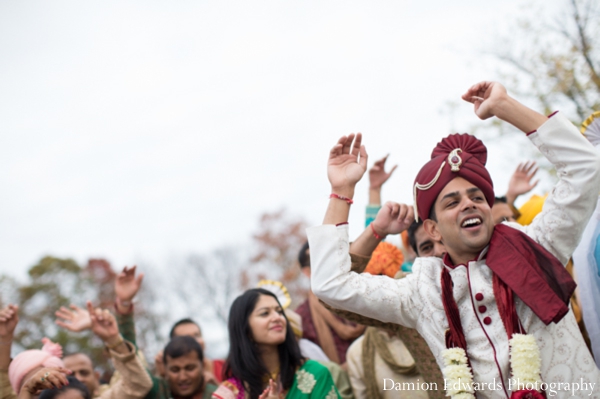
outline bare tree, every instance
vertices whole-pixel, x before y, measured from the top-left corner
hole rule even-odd
[[[247,273],[249,280],[255,284],[257,280],[263,278],[281,281],[291,294],[293,304],[298,304],[306,298],[308,287],[308,280],[301,278],[300,268],[297,258],[300,249],[307,240],[305,230],[308,224],[303,218],[289,214],[285,209],[269,213],[265,213],[261,216],[258,230],[253,235],[252,247],[253,255],[250,261],[252,266],[253,274]]]
[[[181,290],[179,292],[180,297],[186,301],[190,313],[199,313],[209,317],[214,317],[220,322],[226,325],[232,301],[245,289],[243,282],[244,265],[239,248],[225,247],[214,250],[208,255],[193,255],[188,258],[186,272],[187,277],[179,282]]]
[[[542,109],[549,113],[557,109],[563,110],[575,123],[580,123],[594,111],[600,109],[600,3],[596,0],[563,0],[562,11],[556,15],[549,15],[546,4],[540,4],[537,9],[533,6],[534,11],[525,13],[510,30],[511,34],[498,40],[491,54],[496,59],[501,61],[500,74],[510,90],[522,97],[527,97],[537,102]]]

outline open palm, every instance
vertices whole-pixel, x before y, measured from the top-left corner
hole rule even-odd
[[[56,324],[63,328],[73,332],[80,332],[91,328],[91,319],[88,311],[73,304],[71,304],[69,309],[65,307],[61,307],[58,311],[55,312],[55,316],[57,317]]]
[[[339,139],[337,144],[331,149],[328,164],[328,177],[333,190],[338,194],[346,195],[348,190],[353,191],[356,184],[362,177],[366,171],[367,161],[367,155],[365,147],[361,145],[362,136],[359,132],[356,136],[352,134],[343,137]]]
[[[538,170],[535,160],[530,162],[520,163],[510,179],[508,192],[507,193],[507,197],[511,197],[513,199],[532,190],[537,184],[539,180],[532,181]]]
[[[389,172],[385,172],[385,163],[389,155],[389,154],[377,161],[376,161],[369,171],[369,180],[371,189],[380,189],[383,185],[391,176],[394,171],[397,167],[397,164],[391,168]]]
[[[144,276],[141,272],[136,278],[136,266],[130,267],[132,268],[125,267],[122,272],[118,274],[115,283],[115,293],[118,299],[122,301],[131,301],[135,296],[141,287],[142,281]]]

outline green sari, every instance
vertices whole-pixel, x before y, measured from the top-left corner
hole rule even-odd
[[[296,372],[293,384],[287,394],[285,399],[305,399],[309,398],[316,399],[340,399],[340,396],[329,371],[326,367],[315,361],[311,360],[307,360],[301,368]],[[213,399],[245,399],[245,394],[242,382],[238,379],[233,377],[224,381],[213,394]]]
[[[339,399],[340,397],[329,371],[326,367],[315,361],[311,360],[307,360],[301,368],[296,373],[293,385],[286,396],[286,399],[322,398],[327,399]]]

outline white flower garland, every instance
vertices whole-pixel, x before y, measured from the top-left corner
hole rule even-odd
[[[474,399],[473,376],[470,368],[468,365],[468,361],[465,350],[461,348],[452,348],[443,350],[442,355],[445,366],[442,371],[445,379],[445,384],[447,388],[447,396],[449,396],[453,399]]]
[[[512,376],[516,383],[518,390],[529,389],[533,388],[539,391],[538,388],[542,386],[542,382],[540,378],[541,366],[541,358],[539,348],[534,336],[527,334],[514,334],[509,341],[510,351],[510,361]],[[473,375],[468,365],[468,361],[466,353],[462,348],[452,348],[443,350],[442,355],[445,366],[442,371],[445,379],[445,384],[447,388],[447,395],[454,399],[474,399],[474,388]]]
[[[510,360],[513,377],[516,381],[517,387],[523,387],[520,389],[526,389],[526,386],[541,387],[542,381],[540,380],[541,360],[540,351],[534,336],[527,334],[513,334],[512,339],[509,340],[510,350]]]

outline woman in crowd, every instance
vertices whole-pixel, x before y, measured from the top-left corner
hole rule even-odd
[[[225,365],[225,380],[212,397],[218,399],[295,399],[299,398],[340,399],[328,369],[317,362],[303,358],[288,321],[275,295],[269,291],[258,288],[249,290],[235,300],[231,306],[228,325],[230,345],[230,352]]]

